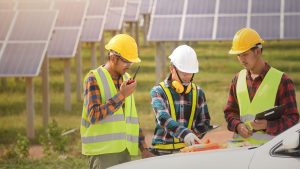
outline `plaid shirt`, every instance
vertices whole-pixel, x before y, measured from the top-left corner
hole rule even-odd
[[[185,94],[178,94],[170,84],[171,83],[167,78],[164,82],[169,89],[173,98],[174,105],[177,119],[172,119],[170,114],[169,103],[167,98],[161,86],[159,85],[153,87],[150,93],[152,100],[151,104],[156,116],[156,126],[152,143],[153,145],[158,144],[171,144],[174,142],[173,139],[174,137],[179,138],[181,142],[187,134],[193,132],[200,137],[203,132],[208,130],[210,126],[210,117],[207,106],[204,91],[197,85],[197,99],[195,115],[193,121],[192,127],[192,131],[187,128],[190,116],[191,109],[192,105],[192,92]]]
[[[124,106],[125,98],[119,93],[118,93],[103,104],[101,101],[101,95],[100,90],[95,77],[93,73],[89,73],[88,76],[85,81],[84,90],[84,105],[86,106],[87,110],[87,114],[89,122],[93,124],[104,119],[108,116],[112,115],[122,106]],[[146,146],[145,142],[145,138],[141,129],[140,127],[139,138],[139,145],[141,149],[145,148]],[[120,79],[113,79],[113,81],[118,92],[123,81],[122,78],[118,78]]]
[[[299,119],[299,116],[297,108],[294,85],[291,79],[285,74],[283,74],[278,89],[275,102],[275,105],[286,105],[286,107],[282,113],[282,118],[272,121],[267,121],[267,126],[266,133],[272,135],[276,135],[282,132],[297,123]],[[229,94],[227,104],[224,109],[225,118],[228,123],[228,129],[231,131],[237,132],[236,129],[238,124],[241,123],[238,102],[236,92],[236,86],[238,77],[238,73],[233,79],[231,85]],[[247,83],[250,100],[252,101],[253,98],[260,85],[270,68],[270,66],[266,63],[264,68],[259,76],[254,79],[251,78],[251,72],[247,71],[246,81]]]

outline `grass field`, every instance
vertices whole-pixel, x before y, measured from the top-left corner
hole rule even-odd
[[[206,96],[209,109],[213,124],[226,125],[223,115],[223,108],[227,100],[228,90],[231,80],[235,74],[242,68],[239,64],[235,56],[231,56],[227,54],[230,47],[230,42],[200,42],[191,44],[196,50],[200,64],[200,73],[196,74],[194,81],[204,89]],[[26,117],[26,113],[25,80],[21,78],[6,78],[7,83],[6,86],[0,85],[0,155],[10,145],[15,142],[17,133],[21,133],[25,135]],[[79,128],[82,108],[82,102],[76,101],[76,92],[75,59],[72,60],[72,111],[64,111],[64,93],[63,60],[57,59],[55,60],[50,60],[50,78],[49,76],[50,88],[51,119],[55,119],[61,127],[65,129]],[[150,89],[155,85],[155,46],[151,43],[150,46],[140,48],[140,52],[142,61],[140,72],[137,77],[138,85],[135,95],[141,126],[146,130],[153,130],[154,126],[154,116],[151,109],[149,93]],[[285,72],[289,75],[296,85],[297,92],[298,108],[300,99],[300,41],[267,41],[264,46],[264,57],[272,66]],[[70,166],[76,165],[79,169],[85,166],[86,159],[79,155],[80,146],[79,137],[77,137],[77,142],[74,146],[79,151],[65,161],[54,159],[50,165],[48,160],[29,160],[22,163],[17,163],[0,160],[0,168],[48,168],[43,166],[49,166],[49,168],[75,168]],[[41,77],[34,78],[35,96],[35,110],[36,112],[35,121],[36,134],[38,137],[42,130],[42,112]],[[83,45],[83,71],[85,75],[90,70],[90,50],[87,45]],[[173,44],[167,44],[167,49],[166,54],[170,55]],[[36,138],[31,144],[35,144],[38,142]],[[134,65],[132,70],[135,70],[136,65]]]

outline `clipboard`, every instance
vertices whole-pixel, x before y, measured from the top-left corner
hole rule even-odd
[[[256,120],[260,120],[264,119],[269,121],[276,120],[280,118],[281,118],[283,110],[283,108],[286,106],[284,105],[279,105],[281,106],[276,106],[267,110],[264,111],[257,114],[256,114],[255,118]]]

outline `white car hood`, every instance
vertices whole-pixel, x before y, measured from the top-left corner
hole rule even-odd
[[[244,147],[240,148],[232,148],[220,150],[215,150],[199,152],[183,153],[154,157],[140,160],[133,161],[115,166],[110,169],[161,169],[165,168],[176,169],[196,169],[200,168],[207,169],[218,169],[222,168],[239,169],[247,169],[253,155],[257,148]]]

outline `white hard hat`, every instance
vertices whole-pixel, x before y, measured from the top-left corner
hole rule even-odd
[[[190,46],[185,45],[181,45],[176,48],[169,57],[169,60],[170,58],[172,64],[179,70],[186,73],[197,73],[199,70],[198,66],[199,66],[196,53]]]

